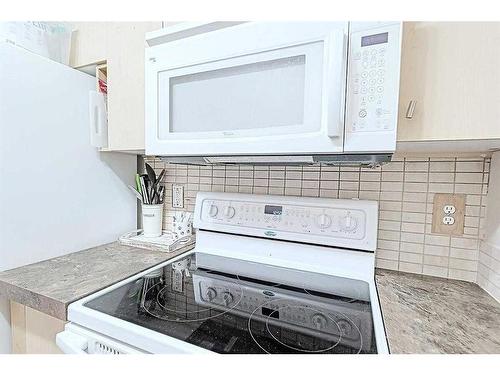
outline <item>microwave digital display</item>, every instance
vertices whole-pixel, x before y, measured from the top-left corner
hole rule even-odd
[[[361,40],[361,47],[362,47],[379,44],[386,43],[388,42],[388,32],[377,34],[362,37]]]
[[[280,215],[282,214],[282,206],[269,205],[265,205],[265,209],[264,212],[265,214]]]

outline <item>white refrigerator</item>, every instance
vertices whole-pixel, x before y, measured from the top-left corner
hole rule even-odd
[[[136,199],[126,186],[133,185],[137,166],[136,155],[102,152],[90,145],[89,91],[95,90],[95,78],[86,74],[4,42],[0,42],[0,271],[13,268],[114,241],[123,233],[136,228]],[[10,353],[9,301],[0,298],[0,353]]]

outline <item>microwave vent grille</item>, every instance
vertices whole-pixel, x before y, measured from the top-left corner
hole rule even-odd
[[[328,155],[269,155],[235,156],[162,156],[161,159],[170,164],[203,165],[234,165],[238,164],[251,165],[280,165],[287,166],[318,165],[347,166],[358,166],[372,168],[391,162],[392,154],[330,154]]]

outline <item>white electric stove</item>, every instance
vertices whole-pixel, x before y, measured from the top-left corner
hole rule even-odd
[[[175,258],[71,304],[68,310],[68,323],[63,331],[57,335],[57,344],[66,353],[297,353],[349,354],[368,353],[389,353],[374,278],[374,255],[377,239],[378,205],[373,201],[349,200],[200,192],[197,196],[194,225],[197,230],[197,243],[194,249]]]

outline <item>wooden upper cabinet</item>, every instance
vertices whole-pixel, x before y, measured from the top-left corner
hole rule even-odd
[[[156,30],[162,27],[162,22],[83,22],[74,24],[75,30],[73,41],[71,57],[71,66],[78,67],[106,62],[107,66],[108,108],[108,150],[115,151],[140,151],[145,149],[144,136],[144,70],[145,34],[150,31]]]
[[[500,138],[500,23],[450,22],[409,22],[404,24],[402,53],[398,133],[398,141],[452,140],[465,139],[483,139]],[[412,119],[406,118],[407,107],[412,100],[417,102]]]
[[[80,67],[93,64],[100,63],[106,60],[107,52],[107,22],[73,22],[74,31],[72,37],[72,42],[70,58],[70,65],[73,67]]]

